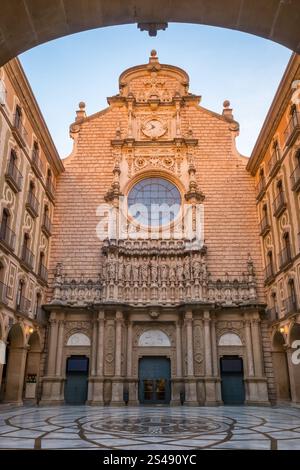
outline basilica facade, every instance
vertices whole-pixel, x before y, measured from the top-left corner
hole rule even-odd
[[[87,401],[92,404],[184,403],[193,405],[218,404],[224,402],[269,403],[267,378],[265,373],[262,334],[264,327],[264,304],[260,250],[257,234],[254,185],[246,169],[247,159],[237,152],[234,141],[240,129],[233,117],[229,102],[225,102],[220,115],[200,107],[201,97],[189,92],[189,76],[178,67],[161,64],[154,50],[147,64],[127,69],[119,78],[119,93],[108,99],[109,108],[87,117],[84,103],[80,103],[76,119],[69,129],[74,142],[73,152],[64,162],[65,169],[58,181],[50,270],[53,274],[46,309],[50,316],[48,363],[43,382],[42,404],[75,400],[76,369],[84,368],[88,380]]]
[[[1,332],[3,356],[1,395],[4,401],[19,403],[30,399],[40,404],[85,403],[92,405],[182,404],[195,406],[226,404],[273,404],[280,398],[278,380],[273,367],[282,361],[272,343],[274,335],[283,325],[270,317],[264,272],[265,262],[261,249],[256,186],[256,154],[249,159],[238,152],[236,145],[240,127],[227,100],[218,114],[201,106],[201,97],[190,92],[188,74],[178,67],[159,63],[156,51],[152,51],[148,63],[125,70],[120,76],[118,94],[108,98],[108,108],[87,116],[85,103],[80,103],[69,133],[74,142],[72,154],[61,162],[49,142],[43,157],[50,169],[41,178],[41,197],[48,212],[34,215],[25,200],[24,209],[31,230],[37,234],[38,261],[23,272],[24,263],[20,265],[21,294],[16,280],[11,280],[11,290],[6,289],[8,274],[3,261]],[[21,311],[17,299],[28,291],[27,311]],[[46,190],[48,174],[52,175],[54,199]],[[295,366],[290,372],[295,390],[299,371]],[[299,274],[295,273],[295,295],[299,295]],[[20,257],[24,254],[21,248],[27,239],[25,230],[20,245]],[[36,283],[35,290],[31,290],[29,276]],[[47,253],[40,244],[41,240],[47,243]],[[15,371],[16,356],[22,359]],[[18,258],[18,253],[11,250],[10,257]],[[288,398],[297,404],[298,395]],[[43,321],[37,316],[39,310],[43,312]],[[299,321],[295,311],[293,325]],[[40,277],[47,271],[47,280]],[[37,226],[39,215],[44,218]],[[45,230],[45,220],[50,228]]]

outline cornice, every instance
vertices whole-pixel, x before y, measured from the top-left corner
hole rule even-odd
[[[292,82],[295,80],[297,75],[300,77],[300,55],[293,53],[290,59],[284,74],[282,78],[274,98],[254,147],[246,169],[254,176],[270,144],[282,117],[285,112],[293,93],[291,86]]]
[[[26,115],[29,120],[33,130],[38,139],[48,161],[52,169],[58,174],[64,171],[64,166],[60,158],[47,126],[33,92],[20,62],[17,57],[6,64],[4,68],[9,80],[11,81],[12,85],[24,108]]]

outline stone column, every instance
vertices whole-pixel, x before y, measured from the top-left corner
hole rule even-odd
[[[57,351],[56,360],[55,375],[57,376],[61,376],[62,374],[62,360],[63,356],[64,340],[64,328],[65,324],[64,320],[60,320],[58,324],[58,332]]]
[[[176,372],[177,377],[180,378],[182,377],[182,347],[181,328],[181,323],[178,321],[176,324]],[[189,334],[190,336],[190,331]]]
[[[248,395],[247,404],[263,404],[268,405],[269,403],[267,385],[267,381],[264,373],[263,366],[263,356],[261,340],[260,327],[260,321],[259,316],[258,314],[253,318],[252,316],[251,325],[251,333],[253,354],[254,370],[255,375],[248,378]]]
[[[217,403],[216,390],[216,381],[213,377],[212,362],[212,355],[211,332],[211,319],[209,311],[205,311],[203,315],[204,327],[204,336],[205,358],[205,405],[212,405]]]
[[[92,336],[91,351],[91,376],[95,376],[96,374],[97,351],[97,321],[94,317],[93,320]]]
[[[193,331],[193,314],[191,310],[190,310],[185,313],[186,337],[186,346],[187,368],[187,376],[185,380],[185,404],[194,406],[198,405],[197,397],[196,380],[194,376],[194,364]]]
[[[50,322],[50,335],[48,351],[48,360],[47,375],[50,376],[54,376],[55,372],[56,359],[57,349],[58,324],[58,323],[55,315],[52,319],[52,315],[51,313]]]
[[[132,377],[132,352],[133,330],[133,323],[129,320],[127,324],[127,348],[126,352],[127,356],[127,365],[126,369],[127,381],[128,391],[129,397],[128,395],[129,400],[128,405],[134,405],[138,404],[137,387],[138,381]]]
[[[121,370],[122,348],[122,335],[123,315],[122,311],[116,311],[116,323],[115,346],[115,376],[112,385],[112,396],[111,405],[124,405],[123,394],[123,381],[121,377]]]
[[[48,346],[48,354],[47,375],[42,380],[42,398],[40,404],[45,405],[63,403],[63,392],[62,387],[63,379],[60,372],[61,370],[63,334],[64,325],[60,322],[58,320],[56,312],[52,312],[50,318],[50,336]]]
[[[245,326],[245,338],[246,342],[247,360],[248,377],[253,377],[254,375],[253,354],[252,347],[251,332],[250,325],[250,321],[246,319]]]
[[[103,393],[103,389],[104,381],[103,372],[104,340],[104,323],[105,315],[104,311],[99,311],[97,320],[94,324],[93,335],[93,342],[94,340],[94,332],[96,329],[95,350],[95,376],[90,378],[90,382],[93,383],[93,389],[92,394],[90,398],[90,405],[104,405]]]
[[[216,400],[218,403],[222,403],[221,385],[221,381],[219,369],[219,362],[217,346],[216,324],[216,318],[214,317],[212,318],[211,327],[211,333],[212,355],[212,363],[213,375],[216,379],[215,380],[215,386]]]

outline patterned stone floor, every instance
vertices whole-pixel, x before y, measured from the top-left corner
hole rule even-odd
[[[42,407],[0,408],[0,449],[133,449],[160,450],[217,449],[300,449],[300,409],[279,407],[274,408],[260,407],[219,407],[215,408],[163,407],[127,407],[122,408],[72,407],[63,406],[59,407]]]

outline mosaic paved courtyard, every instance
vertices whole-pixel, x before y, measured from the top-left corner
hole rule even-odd
[[[101,408],[80,406],[80,407],[64,406],[60,407],[42,407],[0,408],[0,449],[122,449],[173,450],[208,449],[300,449],[300,409],[278,407],[274,408],[252,407],[220,407],[216,408],[156,407]]]

